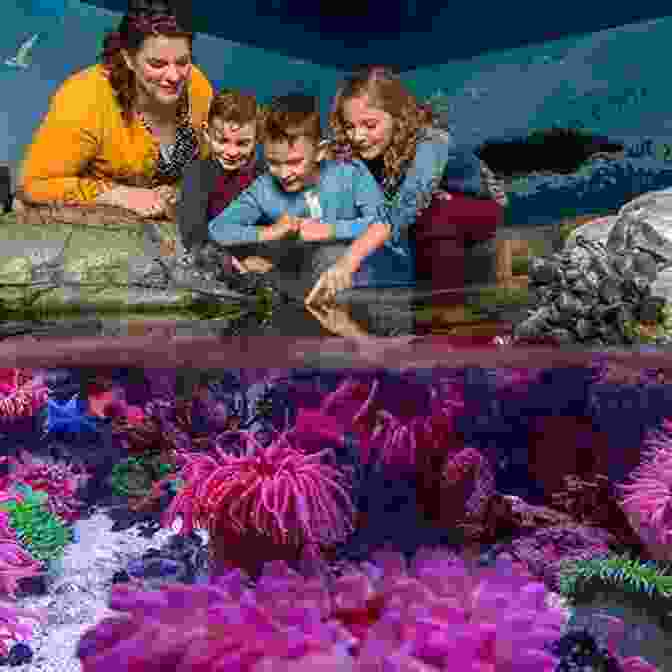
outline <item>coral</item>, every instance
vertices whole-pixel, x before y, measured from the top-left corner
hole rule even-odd
[[[345,538],[352,529],[354,510],[342,473],[323,462],[324,452],[306,454],[292,446],[285,433],[278,436],[270,446],[262,447],[250,432],[236,432],[249,447],[242,456],[231,455],[218,448],[211,454],[186,454],[180,477],[184,483],[164,516],[164,524],[172,525],[179,515],[182,519],[181,533],[189,534],[195,525],[212,530],[213,545],[217,548],[218,536],[223,559],[231,550],[223,540],[223,535],[262,535],[275,545],[295,547],[333,544]]]
[[[596,473],[606,473],[606,461],[610,454],[608,435],[595,427],[590,417],[582,416],[549,415],[536,418],[531,422],[529,444],[529,471],[543,491],[546,503],[552,501],[553,495],[563,491],[566,477],[573,474],[592,475]]]
[[[130,422],[125,414],[119,413],[113,416],[112,423],[113,431],[131,455],[136,456],[151,453],[158,453],[166,457],[173,455],[176,450],[190,450],[194,447],[188,435],[178,429],[175,423],[170,421],[170,416],[175,414],[175,401],[158,399],[145,405],[143,416],[141,422]]]
[[[0,369],[0,418],[11,418],[31,416],[47,402],[49,394],[48,389],[41,378],[28,370],[16,368],[10,369]]]
[[[446,524],[453,526],[457,524],[468,529],[473,529],[486,515],[490,498],[495,494],[495,476],[489,463],[478,450],[471,448],[466,448],[446,460],[442,473],[440,518]]]
[[[240,672],[282,669],[285,662],[306,663],[315,655],[341,664],[332,669],[349,669],[355,672],[377,669],[411,669],[432,672],[449,667],[462,670],[497,670],[552,672],[558,660],[548,649],[560,637],[567,615],[547,603],[548,594],[542,585],[501,559],[493,568],[470,568],[461,559],[441,551],[421,549],[409,568],[402,555],[386,551],[328,583],[319,578],[306,579],[280,562],[268,563],[254,589],[247,586],[244,575],[234,571],[208,585],[194,587],[172,586],[148,593],[126,585],[113,587],[110,607],[125,614],[105,620],[81,636],[77,654],[85,672],[102,672],[113,667],[149,672],[206,672],[233,668]]]
[[[642,454],[642,462],[629,476],[629,482],[617,486],[622,496],[621,505],[649,550],[656,559],[672,560],[672,555],[669,550],[672,546],[672,421],[664,420],[661,431],[653,431],[646,437]]]
[[[12,483],[19,483],[30,487],[34,491],[44,492],[48,495],[47,504],[49,511],[67,522],[71,522],[78,518],[83,504],[77,500],[75,495],[79,488],[86,482],[88,475],[83,471],[77,472],[72,465],[35,458],[26,451],[21,451],[20,459],[12,458],[0,458],[0,464],[4,459],[10,464],[11,470],[9,475],[0,481],[0,489],[8,489]]]
[[[568,515],[544,506],[533,505],[516,496],[495,493],[489,500],[487,509],[481,522],[473,527],[470,536],[483,543],[496,543],[499,539],[516,537],[534,533],[538,528],[573,525],[575,521]]]
[[[153,484],[174,470],[173,465],[162,463],[160,454],[150,454],[128,458],[115,465],[110,478],[112,488],[115,494],[132,498],[144,498],[151,492]]]
[[[569,559],[588,559],[606,554],[610,551],[610,542],[614,541],[606,531],[581,525],[568,524],[542,528],[533,533],[514,540],[511,545],[511,552],[514,557],[525,564],[531,573],[540,578],[553,590],[557,590],[561,563]]]
[[[621,658],[616,651],[616,641],[613,636],[606,647],[600,646],[591,633],[585,629],[569,631],[552,646],[552,652],[562,658],[555,672],[573,672],[577,671],[596,672],[656,672],[655,668],[640,658]],[[621,631],[620,622],[615,622],[612,627],[617,634]]]
[[[41,572],[41,566],[19,543],[15,530],[11,527],[9,514],[5,511],[0,511],[0,593],[14,597],[20,580],[36,576]],[[9,501],[10,495],[6,493],[2,495],[2,500]]]
[[[566,513],[578,522],[602,528],[613,534],[620,544],[627,546],[636,551],[641,551],[641,542],[624,513],[618,502],[615,488],[606,476],[598,474],[591,481],[583,480],[573,475],[565,476],[565,488],[552,496],[552,507]]]
[[[145,418],[145,414],[142,407],[128,404],[125,400],[123,390],[117,386],[94,387],[90,386],[88,392],[87,398],[88,402],[88,411],[91,416],[102,418],[122,418],[128,425],[133,426],[141,424]]]
[[[0,600],[0,655],[7,656],[10,652],[10,643],[14,641],[25,640],[33,635],[33,626],[21,621],[26,619],[34,621],[39,621],[43,619],[38,613],[25,609],[19,607],[12,603]]]
[[[59,558],[67,545],[72,541],[71,532],[58,517],[54,516],[47,508],[48,495],[44,492],[34,491],[29,487],[17,484],[10,498],[0,504],[0,509],[9,513],[10,524],[16,531],[17,537],[35,559],[46,562]]]
[[[135,410],[129,417],[129,406],[119,406],[120,410],[113,419],[113,429],[133,456],[149,453],[161,453],[165,460],[176,452],[211,450],[217,437],[223,433],[235,431],[241,427],[241,417],[232,412],[225,403],[216,398],[205,388],[198,388],[193,399],[158,399],[147,403],[141,413]]]
[[[652,561],[643,562],[626,554],[609,554],[586,559],[568,559],[561,562],[558,585],[560,594],[574,600],[588,585],[598,583],[615,586],[625,591],[645,594],[652,597],[672,598],[672,575]]]

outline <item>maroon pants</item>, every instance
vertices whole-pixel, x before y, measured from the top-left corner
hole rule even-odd
[[[435,196],[428,208],[421,213],[416,220],[414,241],[415,245],[416,273],[418,284],[436,290],[460,287],[465,286],[465,262],[468,258],[468,250],[483,242],[494,239],[497,227],[503,220],[503,207],[494,200],[478,199],[454,192],[449,200],[439,195]]]

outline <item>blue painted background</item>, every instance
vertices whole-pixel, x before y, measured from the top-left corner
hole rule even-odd
[[[520,224],[557,220],[558,215],[620,206],[631,193],[672,186],[672,130],[672,100],[665,66],[672,32],[672,17],[505,52],[489,53],[477,58],[410,71],[405,78],[411,89],[422,99],[432,96],[448,111],[450,121],[459,139],[474,146],[487,139],[517,135],[556,124],[581,126],[625,143],[628,158],[599,170],[584,170],[574,176],[533,176],[514,183],[510,219]],[[47,107],[51,93],[65,77],[97,60],[105,32],[116,27],[121,16],[74,0],[18,0],[3,7],[0,29],[0,83],[3,103],[0,112],[0,163],[8,163],[15,175],[23,150]],[[255,90],[261,100],[300,87],[321,97],[324,115],[342,72],[201,34],[195,42],[195,58],[216,87],[229,86]],[[20,45],[37,33],[38,37],[23,68],[5,64],[16,55]]]

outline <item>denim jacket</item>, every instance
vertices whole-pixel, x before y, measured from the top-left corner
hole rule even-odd
[[[480,159],[469,148],[459,146],[448,131],[431,127],[422,130],[417,143],[415,156],[394,193],[387,196],[386,203],[387,218],[392,228],[392,240],[397,242],[402,234],[406,234],[420,213],[427,208],[436,190],[459,192],[479,196],[483,193]]]

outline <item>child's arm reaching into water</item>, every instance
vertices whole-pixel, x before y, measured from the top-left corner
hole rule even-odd
[[[308,304],[314,304],[331,301],[336,293],[352,287],[354,275],[359,269],[364,259],[380,247],[390,238],[391,230],[389,224],[382,222],[375,222],[360,236],[352,242],[348,249],[339,260],[323,273],[304,301]]]
[[[343,256],[321,276],[305,300],[307,304],[330,301],[336,293],[352,286],[354,276],[368,256],[384,245],[391,238],[391,226],[387,220],[382,191],[369,171],[363,166],[355,173],[353,190],[357,208],[363,216],[352,220],[338,220],[331,223],[336,233],[335,239],[343,238],[350,231],[350,238],[355,238]],[[300,222],[302,237],[305,224]]]

